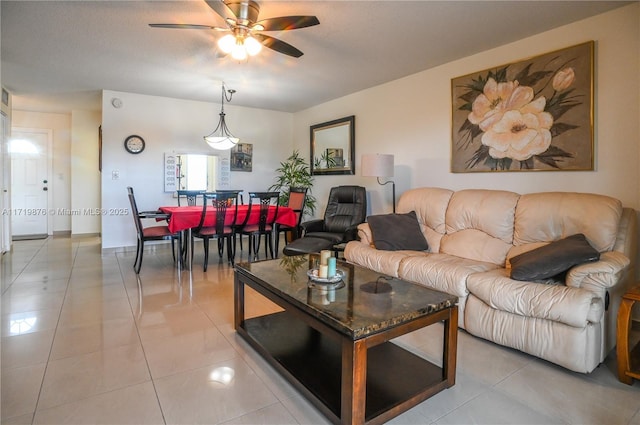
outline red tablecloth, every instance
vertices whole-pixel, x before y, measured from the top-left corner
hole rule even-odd
[[[175,233],[184,230],[197,227],[200,221],[202,210],[202,206],[166,206],[158,208],[163,212],[171,215],[168,226],[170,231]],[[297,222],[296,214],[291,208],[280,206],[278,209],[276,222],[288,226],[295,226]],[[239,205],[236,223],[242,224],[248,212],[249,205]],[[204,225],[213,226],[215,222],[216,209],[207,206],[207,218]],[[259,206],[255,205],[252,210],[247,224],[257,224],[259,219]],[[227,211],[226,223],[231,224],[233,217],[234,209],[230,207]],[[276,207],[270,207],[270,218]]]

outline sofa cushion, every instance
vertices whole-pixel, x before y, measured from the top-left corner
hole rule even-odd
[[[467,229],[473,229],[481,231],[494,238],[498,239],[507,244],[511,245],[513,241],[513,235],[515,211],[520,195],[516,193],[507,191],[478,189],[459,190],[453,194],[446,212],[446,233],[450,234]]]
[[[493,263],[501,267],[504,266],[506,256],[512,246],[479,230],[473,229],[465,229],[454,233],[443,236],[440,246],[440,252],[478,261]]]
[[[564,285],[542,285],[531,282],[514,281],[508,277],[508,272],[504,269],[497,269],[484,272],[476,273],[468,277],[467,282],[468,291],[493,309],[503,311],[520,316],[549,320],[563,323],[570,326],[583,328],[590,323],[597,323],[602,320],[604,311],[603,299],[587,289],[568,287]]]
[[[346,260],[372,270],[394,277],[398,277],[398,272],[400,265],[407,257],[416,256],[426,256],[430,254],[420,251],[387,251],[379,250],[371,246],[360,241],[351,241],[345,246],[344,256]]]
[[[619,200],[603,195],[582,193],[560,192],[547,192],[521,195],[516,208],[513,245],[520,245],[538,242],[551,242],[575,234],[582,233],[587,237],[591,245],[599,252],[610,251],[615,244],[622,212],[622,205]]]
[[[455,192],[450,201],[446,214],[446,235],[441,239],[440,252],[483,262],[491,262],[503,267],[505,263],[507,254],[512,246],[513,236],[513,223],[516,206],[520,195],[512,192],[491,190],[471,189]]]
[[[583,263],[597,261],[600,257],[599,252],[592,247],[586,239],[585,234],[576,234],[549,244],[518,255],[510,259],[511,269],[511,278],[518,280],[528,281],[532,281],[550,278],[564,272],[574,266]]]
[[[372,233],[374,246],[378,249],[388,251],[407,250],[424,251],[428,249],[428,245],[417,220],[415,210],[405,214],[390,214],[369,216],[367,220]]]
[[[397,213],[406,213],[411,211],[415,211],[423,233],[428,243],[431,252],[439,252],[441,238],[446,233],[445,218],[445,214],[453,191],[447,189],[437,188],[418,188],[409,190],[403,193],[398,202],[397,209]]]
[[[453,295],[460,297],[466,297],[468,294],[467,283],[467,277],[476,273],[495,269],[499,267],[494,264],[476,261],[446,254],[431,253],[420,256],[407,256],[400,263],[397,276],[409,281],[418,283],[430,288]]]

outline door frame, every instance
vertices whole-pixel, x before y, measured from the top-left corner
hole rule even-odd
[[[10,183],[11,185],[11,160],[8,151],[8,147],[11,127],[9,117],[4,111],[0,111],[0,118],[2,121],[2,125],[0,137],[0,165],[2,168],[0,171],[0,208],[2,208],[2,216],[0,219],[0,253],[10,252],[12,241],[11,234],[11,219],[8,213],[11,208]]]
[[[48,210],[47,217],[47,234],[52,237],[53,233],[53,219],[56,213],[56,208],[53,207],[53,129],[12,126],[10,140],[13,136],[14,132],[37,133],[46,134],[47,138],[47,182],[48,180],[47,187],[48,187],[47,194],[47,206]],[[13,182],[11,182],[10,192],[9,196],[11,199],[13,187]]]

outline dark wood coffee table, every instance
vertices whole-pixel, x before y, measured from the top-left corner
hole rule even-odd
[[[307,271],[318,258],[314,254],[236,265],[234,311],[235,330],[255,349],[334,423],[353,424],[379,424],[387,421],[455,383],[457,336],[457,297],[398,279],[391,278],[361,267],[338,261],[338,268],[346,272],[343,287],[335,289],[322,285],[309,285]],[[437,322],[444,322],[444,335],[442,368],[404,349],[389,340]],[[283,311],[252,318],[245,318],[245,285],[282,307]]]

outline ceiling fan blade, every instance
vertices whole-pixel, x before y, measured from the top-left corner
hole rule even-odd
[[[222,28],[208,25],[186,24],[149,24],[150,27],[159,28],[182,29],[203,29],[210,30],[225,31],[229,28]]]
[[[272,49],[280,53],[297,58],[301,57],[304,53],[291,45],[278,39],[262,34],[253,34],[251,35],[261,42],[264,46]]]
[[[230,19],[235,21],[237,17],[229,7],[221,0],[206,0],[207,5],[212,9],[219,15],[226,20]]]
[[[269,31],[290,30],[318,25],[320,23],[316,16],[283,16],[285,17],[280,17],[265,19],[257,22],[254,26],[262,26],[264,31]]]

